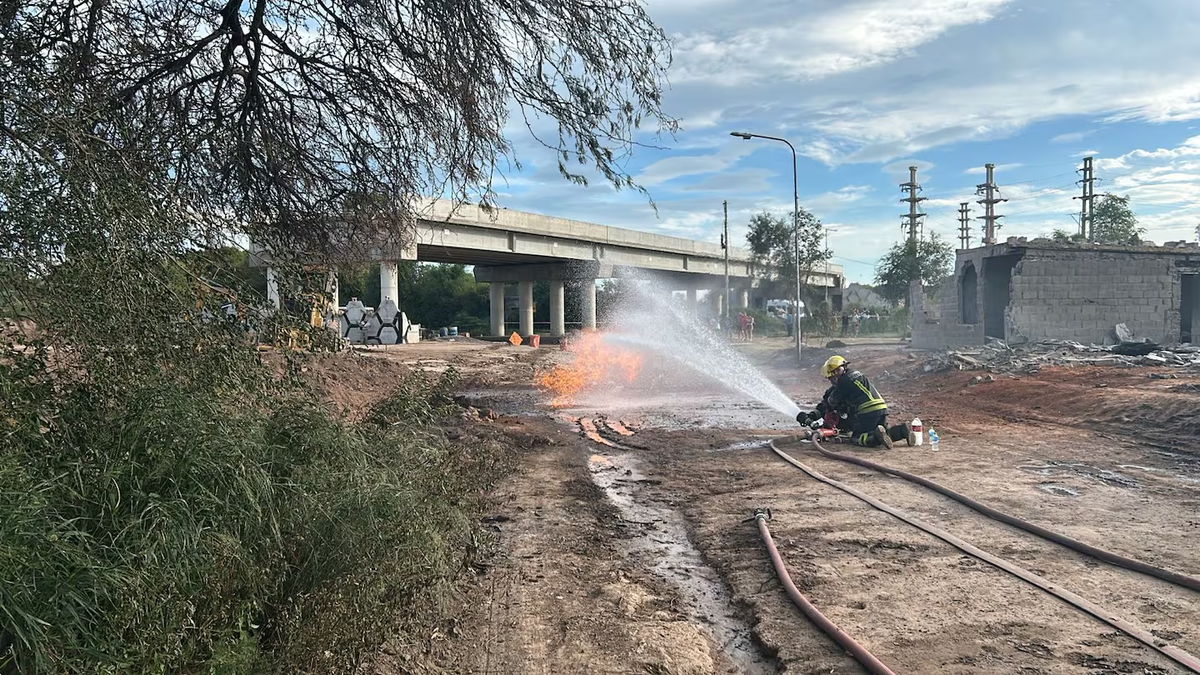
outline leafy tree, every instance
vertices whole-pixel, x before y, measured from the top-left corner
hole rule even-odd
[[[1060,229],[1055,229],[1050,238],[1057,243],[1077,243],[1085,241],[1086,237],[1082,234],[1077,232],[1070,232]]]
[[[1106,193],[1097,200],[1094,207],[1092,219],[1092,241],[1099,244],[1136,245],[1141,242],[1141,236],[1146,232],[1145,228],[1139,227],[1137,219],[1129,205],[1129,197]]]
[[[528,2],[360,3],[349,0],[233,0],[200,4],[178,0],[134,0],[124,3],[12,0],[0,14],[0,121],[0,174],[22,178],[5,188],[8,209],[78,213],[48,222],[41,232],[0,227],[0,250],[16,242],[51,253],[94,224],[97,195],[107,201],[118,184],[129,187],[123,206],[188,215],[187,226],[245,230],[279,249],[326,250],[333,241],[349,246],[361,234],[404,239],[403,227],[381,231],[376,222],[404,223],[415,199],[431,194],[491,202],[491,176],[498,165],[519,165],[504,134],[510,110],[517,110],[534,129],[548,122],[558,129],[537,138],[558,153],[560,174],[575,182],[587,182],[578,166],[588,166],[618,187],[634,185],[621,160],[644,121],[670,133],[676,123],[659,110],[670,45],[639,2],[565,3],[542,0]]]
[[[824,228],[820,220],[804,209],[800,209],[797,220],[793,222],[792,213],[782,218],[765,211],[752,217],[750,221],[747,242],[756,267],[760,268],[776,293],[792,300],[796,299],[795,277],[797,264],[796,247],[797,232],[799,240],[799,264],[801,275],[801,295],[813,269],[830,258],[830,252],[824,248]]]
[[[623,166],[641,125],[673,132],[676,123],[660,110],[670,45],[639,2],[476,1],[363,3],[352,0],[128,0],[9,0],[0,4],[0,311],[20,314],[17,321],[0,321],[0,429],[0,672],[350,672],[458,568],[471,541],[469,504],[486,489],[472,464],[494,454],[484,449],[467,460],[436,431],[444,415],[427,382],[400,393],[370,427],[349,427],[322,406],[292,353],[262,357],[249,337],[294,339],[296,323],[280,313],[250,311],[235,321],[196,295],[206,278],[260,289],[262,281],[228,247],[248,241],[319,263],[334,263],[332,249],[382,249],[409,243],[414,203],[428,194],[489,204],[496,167],[518,165],[505,131],[518,114],[557,155],[562,176],[579,183],[590,170],[617,186],[635,187]],[[460,269],[413,267],[411,300],[433,306],[448,296],[477,313],[480,289]],[[276,257],[282,285],[306,277],[299,261]],[[378,271],[362,265],[358,283],[378,289]]]
[[[908,297],[911,279],[920,279],[925,286],[934,286],[950,276],[953,270],[954,252],[951,244],[934,232],[927,238],[922,238],[916,241],[909,239],[894,244],[876,265],[875,291],[890,302],[895,303]]]

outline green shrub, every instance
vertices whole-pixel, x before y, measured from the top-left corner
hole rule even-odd
[[[340,421],[307,396],[287,388],[247,406],[246,388],[196,390],[169,371],[135,380],[65,382],[63,373],[50,371],[46,354],[10,351],[0,361],[0,673],[161,673],[348,672],[381,643],[403,607],[411,607],[455,576],[474,541],[470,514],[473,500],[499,472],[497,456],[448,443],[436,427],[449,408],[453,373],[437,381],[414,375],[354,425]]]

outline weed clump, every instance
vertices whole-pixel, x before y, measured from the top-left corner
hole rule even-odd
[[[1,673],[350,672],[384,640],[402,609],[426,600],[458,572],[474,545],[471,504],[497,473],[497,465],[474,449],[449,444],[439,427],[452,408],[453,371],[437,381],[414,374],[355,424],[338,419],[303,390],[242,376],[237,385],[205,386],[185,376],[192,368],[139,368],[137,377],[100,378],[72,371],[67,355],[25,341],[0,349],[0,669]],[[244,373],[263,368],[250,356],[241,364]]]

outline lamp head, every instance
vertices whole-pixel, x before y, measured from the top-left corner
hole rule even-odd
[[[730,135],[733,136],[748,140],[752,138],[752,134],[745,132],[731,132]]]

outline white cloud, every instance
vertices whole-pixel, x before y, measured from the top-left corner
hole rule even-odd
[[[1086,131],[1082,132],[1073,132],[1061,134],[1050,139],[1050,142],[1056,144],[1062,144],[1077,143],[1081,141],[1086,137],[1091,135],[1095,131]]]
[[[936,165],[930,162],[914,159],[894,161],[886,165],[881,168],[882,172],[888,175],[893,182],[900,183],[907,182],[910,176],[910,167],[916,167],[918,171],[918,181],[927,180],[930,176],[930,172]]]
[[[819,216],[823,212],[835,211],[848,205],[863,200],[872,192],[871,186],[851,185],[837,190],[801,199],[801,206]]]
[[[755,148],[740,142],[727,142],[714,154],[673,156],[655,162],[645,167],[634,179],[644,186],[654,186],[676,179],[689,176],[710,174],[722,171],[735,164],[743,157],[751,153]]]
[[[675,52],[678,67],[671,76],[677,82],[696,81],[727,85],[758,81],[812,81],[876,66],[911,55],[913,49],[955,28],[988,21],[1013,0],[910,0],[906,4],[887,0],[849,0],[823,12],[829,5],[784,3],[756,7],[752,12],[746,4],[723,18],[733,23],[743,16],[758,20],[753,24],[732,30],[718,29],[677,34]]]
[[[1023,167],[1024,163],[1010,163],[1006,164],[994,165],[994,172],[1000,172],[1014,170]],[[964,174],[969,175],[986,175],[986,166],[978,166],[976,167],[971,167],[963,171]]]

